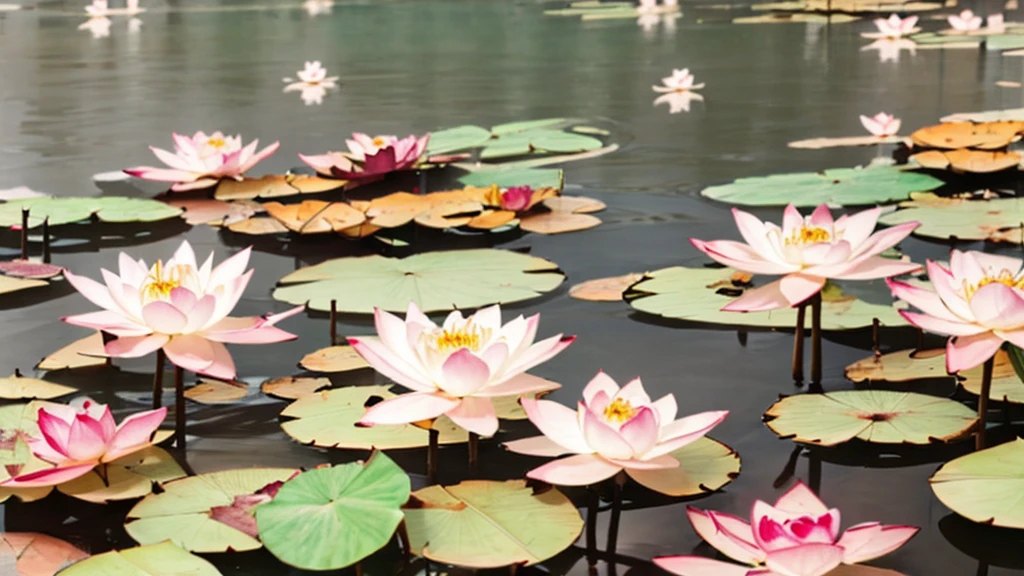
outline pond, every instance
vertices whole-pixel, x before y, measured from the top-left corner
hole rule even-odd
[[[869,19],[848,23],[731,23],[754,13],[747,6],[684,1],[681,16],[639,26],[636,18],[592,20],[543,14],[566,3],[534,0],[342,0],[316,16],[296,4],[156,0],[138,17],[111,16],[109,26],[80,29],[86,19],[80,3],[43,3],[0,13],[0,189],[22,186],[57,196],[154,196],[167,188],[159,183],[92,176],[155,162],[147,146],[170,147],[170,134],[219,131],[282,146],[253,172],[276,175],[303,165],[297,156],[339,149],[351,133],[418,135],[465,124],[485,126],[544,118],[570,118],[602,128],[619,149],[599,157],[564,163],[565,194],[595,198],[606,204],[599,227],[565,234],[504,234],[486,238],[426,233],[399,249],[369,239],[354,243],[337,235],[253,237],[176,220],[144,224],[53,226],[52,263],[96,279],[100,268],[115,270],[121,250],[150,262],[167,257],[187,238],[202,259],[212,249],[218,262],[251,244],[254,275],[235,311],[236,317],[286,311],[290,306],[271,297],[277,281],[294,270],[332,258],[377,252],[402,256],[434,248],[491,247],[525,251],[558,264],[567,280],[549,294],[502,306],[506,316],[541,313],[539,337],[575,333],[572,347],[530,372],[563,385],[547,398],[572,406],[598,369],[623,383],[639,375],[652,398],[675,393],[682,414],[730,410],[710,436],[734,449],[743,460],[740,475],[719,491],[697,499],[671,499],[629,484],[615,554],[602,554],[596,570],[667,574],[650,562],[656,555],[714,555],[685,519],[688,505],[746,516],[755,499],[774,501],[796,478],[806,481],[842,513],[843,527],[869,521],[922,527],[910,543],[871,564],[910,575],[1012,574],[1024,569],[1016,533],[975,524],[951,512],[929,489],[928,479],[942,463],[972,450],[971,440],[936,449],[799,451],[762,424],[762,415],[780,396],[805,392],[789,378],[793,332],[670,320],[637,311],[625,302],[588,302],[568,297],[568,287],[589,279],[711,263],[687,239],[738,239],[728,204],[700,197],[701,189],[745,177],[859,166],[891,154],[892,145],[805,150],[786,147],[791,140],[864,134],[858,117],[884,110],[902,118],[904,135],[952,113],[1021,107],[1023,89],[995,84],[1024,81],[1024,59],[976,48],[903,51],[897,61],[882,61],[859,34],[873,29]],[[330,344],[327,314],[310,310],[280,324],[299,339],[272,346],[232,346],[239,379],[250,384],[244,398],[220,404],[188,403],[188,451],[169,450],[194,474],[254,466],[296,468],[363,460],[368,452],[302,446],[283,432],[279,415],[288,402],[261,394],[259,384],[270,378],[305,374],[297,364],[304,355]],[[65,281],[43,289],[6,294],[0,302],[0,372],[41,375],[34,363],[91,331],[62,323],[60,318],[96,309]],[[136,545],[122,526],[134,500],[101,505],[53,495],[35,503],[8,500],[0,511],[6,532],[41,532],[66,540],[93,554]],[[118,419],[150,407],[154,358],[148,356],[101,367],[50,372],[46,377],[112,407]],[[440,480],[447,485],[469,478],[518,479],[543,460],[509,453],[499,443],[536,433],[522,420],[481,441],[479,471],[467,471],[463,445],[441,447]],[[843,367],[872,355],[871,328],[825,333],[822,387],[827,391],[861,388],[845,378]],[[302,574],[261,550],[203,555],[224,574]],[[675,68],[688,68],[705,87],[687,112],[672,113],[651,88]],[[281,81],[314,59],[340,80],[319,104],[307,105]],[[588,570],[583,535],[575,546],[527,571],[580,574]],[[947,258],[949,244],[908,237],[899,247],[916,261]],[[421,449],[387,452],[411,475],[413,490],[427,485]],[[337,334],[358,337],[375,333],[369,314],[340,314]],[[882,352],[915,347],[917,331],[906,327],[881,330]],[[945,397],[954,394],[952,377],[888,386]],[[400,557],[394,543],[362,567],[371,574],[393,574]],[[336,386],[389,382],[369,369],[330,376]],[[852,289],[875,304],[890,301],[882,279]],[[18,231],[0,233],[3,260],[20,254]],[[407,175],[392,187],[441,189],[441,181]],[[1019,254],[1019,245],[960,242],[956,247]],[[982,15],[1004,10],[1000,2],[967,6]],[[779,221],[782,207],[753,209],[760,218]],[[566,489],[585,517],[586,494],[580,489]],[[921,26],[932,32],[945,26],[923,11]],[[609,513],[601,512],[597,534],[602,551]],[[408,570],[452,571],[456,569],[418,563]],[[989,435],[1002,442],[1014,434],[1001,428]],[[941,337],[927,335],[929,347],[942,347]],[[168,388],[163,403],[173,408],[174,395]]]

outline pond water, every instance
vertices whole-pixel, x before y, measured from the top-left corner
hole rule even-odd
[[[528,235],[501,245],[553,260],[568,274],[565,285],[549,296],[506,307],[509,314],[541,312],[541,335],[578,334],[577,343],[533,372],[565,385],[551,397],[570,404],[599,368],[623,381],[639,374],[653,397],[675,392],[683,413],[729,408],[731,415],[711,434],[741,454],[742,474],[722,491],[700,500],[698,506],[745,515],[755,498],[773,500],[794,448],[763,426],[760,414],[781,395],[796,391],[789,377],[791,332],[751,331],[653,320],[622,303],[587,303],[567,297],[568,286],[592,278],[707,262],[686,239],[736,237],[727,206],[699,198],[699,189],[740,177],[864,164],[881,153],[874,148],[790,150],[785,143],[804,138],[861,134],[858,114],[895,113],[909,129],[932,123],[947,113],[1022,106],[1021,89],[995,86],[997,80],[1024,80],[1024,60],[975,50],[924,50],[882,63],[877,53],[860,51],[871,23],[733,25],[729,19],[750,11],[684,3],[682,19],[646,30],[634,20],[591,22],[542,15],[561,3],[524,0],[399,0],[336,3],[331,13],[312,17],[298,7],[173,1],[153,5],[137,25],[114,17],[108,37],[96,38],[83,29],[78,4],[45,4],[34,9],[0,14],[0,189],[19,185],[66,196],[139,193],[126,183],[93,184],[91,174],[153,162],[146,145],[168,146],[171,131],[221,130],[283,145],[257,172],[280,172],[299,164],[296,154],[336,149],[351,131],[405,135],[468,123],[486,126],[509,121],[562,116],[608,122],[621,149],[610,155],[566,165],[566,192],[597,197],[608,204],[601,227],[563,236]],[[906,547],[872,564],[919,576],[1017,573],[1024,561],[991,545],[1007,535],[959,520],[934,497],[926,481],[941,461],[970,449],[969,442],[915,462],[893,456],[869,463],[855,455],[798,456],[792,475],[818,485],[824,501],[843,510],[843,526],[870,520],[923,527]],[[328,344],[325,315],[309,313],[286,322],[301,338],[272,348],[234,347],[239,375],[254,386],[244,402],[221,406],[189,405],[188,465],[197,473],[247,466],[308,466],[365,458],[365,454],[298,446],[281,431],[277,416],[286,403],[260,395],[257,384],[267,378],[301,373],[296,364],[304,354]],[[93,309],[67,286],[6,297],[0,305],[0,372],[30,371],[35,361],[88,332],[62,324],[60,317]],[[630,489],[616,555],[599,564],[600,572],[662,573],[648,561],[659,554],[710,553],[686,522],[684,501],[654,501],[644,490]],[[150,261],[168,255],[183,238],[223,259],[252,240],[208,227],[160,224],[139,227],[142,236],[128,242],[104,236],[81,242],[57,237],[53,261],[83,275],[114,267],[121,248]],[[120,526],[129,505],[94,506],[55,497],[31,505],[10,501],[2,510],[5,531],[46,531],[96,552],[134,544]],[[297,267],[355,252],[349,242],[323,239],[286,244],[260,242],[251,261],[257,272],[237,310],[241,315],[286,309],[269,296],[275,281]],[[152,359],[116,362],[121,368],[52,375],[125,413],[142,409],[149,403]],[[305,106],[296,94],[282,94],[282,79],[314,58],[341,77],[341,87],[318,106]],[[842,367],[871,353],[870,329],[826,337],[824,388],[850,389]],[[676,67],[688,67],[707,88],[689,113],[670,114],[667,106],[654,106],[651,86]],[[496,440],[483,441],[481,478],[519,478],[540,460],[504,454]],[[262,552],[207,556],[226,574],[298,574]],[[538,568],[555,573],[585,573],[580,544]],[[454,482],[466,476],[463,447],[442,449],[442,480]],[[942,255],[947,246],[910,239],[901,246],[918,261]],[[422,450],[393,454],[422,486]],[[912,346],[917,336],[910,330],[882,333],[883,349]],[[344,317],[339,334],[372,334],[367,318]],[[954,392],[951,379],[917,386],[938,395]],[[366,383],[383,378],[365,370],[337,382]],[[386,554],[366,570],[386,575],[394,558]],[[2,256],[17,253],[17,235],[5,234]],[[520,422],[498,439],[527,435],[531,427]],[[777,220],[780,209],[756,211]],[[1000,9],[978,3],[977,12]]]

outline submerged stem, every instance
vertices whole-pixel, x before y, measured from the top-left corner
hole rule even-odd
[[[804,379],[803,366],[804,334],[806,303],[800,303],[797,308],[797,318],[795,326],[793,355],[792,366],[792,374],[794,382],[801,385]]]
[[[175,446],[180,449],[184,450],[186,446],[185,430],[186,426],[185,399],[184,394],[184,370],[175,364],[174,369],[175,393],[175,408],[176,412],[175,431]]]
[[[439,453],[438,447],[439,441],[439,432],[433,428],[429,428],[429,439],[427,459],[427,479],[429,484],[435,484],[437,480],[438,459]]]
[[[613,497],[608,532],[606,551],[613,559],[616,553],[620,518],[622,509],[623,489],[627,479],[626,475],[624,471],[620,471],[613,479]]]
[[[596,533],[597,525],[597,517],[599,505],[599,491],[597,485],[589,485],[586,490],[588,499],[587,506],[586,533],[586,545],[588,564],[591,568],[596,567],[597,563]]]
[[[337,322],[336,318],[337,314],[337,302],[333,298],[330,303],[330,314],[329,318],[330,324],[329,332],[330,338],[330,346],[334,346],[337,345]]]
[[[156,355],[156,361],[153,386],[152,409],[158,409],[162,406],[162,401],[164,373],[166,355],[162,348],[157,350]]]
[[[820,385],[822,378],[822,345],[821,324],[822,302],[821,291],[811,298],[812,318],[812,327],[811,342],[812,346],[811,371],[811,380],[812,384]]]
[[[27,260],[29,256],[28,251],[28,237],[29,217],[30,211],[23,208],[21,213],[22,217],[21,232],[20,237],[21,259]]]
[[[475,472],[478,466],[479,454],[479,435],[469,431],[468,444],[468,454],[469,468],[471,472]]]
[[[978,429],[976,435],[976,450],[982,450],[986,448],[986,438],[987,416],[991,386],[993,377],[994,361],[994,356],[986,360],[983,366],[982,384],[978,402]]]

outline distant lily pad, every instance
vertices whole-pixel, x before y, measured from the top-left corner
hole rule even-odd
[[[359,462],[309,470],[286,482],[272,501],[256,508],[256,516],[260,537],[269,551],[286,564],[306,570],[335,570],[354,564],[385,546],[391,539],[404,517],[400,508],[409,499],[410,481],[406,473],[385,454],[375,451],[365,464]]]
[[[536,189],[543,188],[554,188],[559,190],[563,188],[564,177],[562,169],[524,168],[513,168],[503,169],[499,167],[488,167],[475,170],[459,178],[459,183],[466,186],[487,186],[496,185],[503,188],[518,186],[529,186]]]
[[[164,542],[159,544],[109,552],[90,557],[74,564],[59,573],[59,576],[110,576],[115,575],[148,576],[220,576],[221,574],[213,565],[204,559],[189,553],[170,542]]]
[[[790,328],[795,327],[797,312],[794,308],[748,313],[721,311],[722,308],[751,285],[736,279],[737,272],[727,268],[689,268],[676,266],[646,273],[645,278],[628,289],[623,298],[635,309],[660,316],[694,322],[765,327]],[[843,293],[837,289],[827,287],[823,293],[822,326],[823,330],[846,330],[871,326],[875,317],[885,326],[906,326],[906,322],[891,305],[870,304]],[[810,314],[806,318],[809,328]]]
[[[879,220],[881,224],[892,225],[915,221],[921,224],[912,234],[920,236],[945,239],[953,237],[963,240],[983,240],[1021,244],[1024,222],[1024,198],[1005,198],[970,200],[959,198],[945,198],[930,194],[914,195],[910,201],[901,203],[898,211],[883,215]]]
[[[970,433],[977,422],[976,413],[960,403],[944,398],[914,393],[883,390],[854,390],[817,394],[802,394],[786,397],[773,404],[765,413],[766,425],[782,438],[791,438],[797,442],[831,447],[855,439],[877,444],[912,444],[921,445],[956,440]]]
[[[404,311],[410,302],[415,302],[424,312],[479,307],[495,303],[507,303],[531,299],[556,288],[565,279],[556,264],[544,259],[509,251],[490,249],[422,253],[401,259],[376,255],[335,259],[291,273],[282,278],[273,294],[275,299],[296,304],[306,304],[314,310],[329,311],[331,301],[336,299],[338,312],[359,313],[372,313],[375,307],[391,311]]]
[[[40,279],[50,279],[63,273],[63,267],[44,263],[21,259],[16,260],[0,262],[0,272],[8,276],[19,278]]]
[[[156,200],[122,197],[77,198],[69,197],[45,197],[15,200],[0,204],[0,227],[20,225],[22,221],[22,210],[26,208],[30,210],[29,227],[41,226],[47,217],[50,225],[67,224],[87,220],[94,214],[101,221],[111,223],[140,222],[151,222],[177,217],[182,213],[181,209]]]
[[[464,125],[432,132],[426,153],[431,156],[451,153],[452,152],[474,148],[484,145],[491,139],[491,132],[487,129],[472,125]]]
[[[898,143],[902,141],[902,137],[896,136],[880,137],[872,135],[864,135],[866,136],[843,137],[836,137],[832,138],[824,137],[795,141],[788,143],[788,147],[800,149],[821,149],[839,147],[847,147],[870,146],[891,143]]]
[[[730,184],[709,187],[700,192],[703,196],[732,204],[751,206],[783,206],[792,203],[799,207],[815,207],[821,204],[836,206],[871,205],[905,199],[913,192],[932,190],[943,185],[942,181],[927,174],[917,173],[888,166],[869,168],[847,168],[829,169],[822,172],[792,173],[739,179]]]
[[[1013,109],[996,110],[977,112],[958,113],[945,116],[940,120],[943,122],[983,122],[1006,121],[1015,121],[1024,122],[1024,108],[1017,108]]]
[[[1018,438],[1010,442],[957,458],[943,465],[929,480],[932,490],[940,501],[955,512],[975,522],[1006,528],[1024,529],[1024,471],[1024,439]]]
[[[677,497],[689,497],[715,492],[728,484],[739,475],[741,463],[739,454],[727,445],[706,436],[671,453],[680,463],[680,467],[650,471],[630,470],[630,477],[646,487],[662,494]]]

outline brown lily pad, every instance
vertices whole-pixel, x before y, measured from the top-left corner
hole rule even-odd
[[[303,234],[311,234],[337,232],[361,224],[365,219],[365,214],[344,202],[329,202],[314,200],[306,200],[299,204],[286,205],[276,202],[270,202],[263,204],[267,213],[290,230]]]
[[[234,223],[228,226],[228,229],[236,233],[252,235],[267,235],[285,233],[289,232],[288,228],[276,219],[267,217],[258,217]]]
[[[1017,167],[1020,165],[1022,158],[1020,154],[1015,152],[962,149],[947,151],[931,150],[909,157],[924,168],[935,169],[947,169],[961,173],[990,173]]]
[[[103,338],[101,332],[97,332],[92,335],[74,342],[45,357],[35,368],[48,371],[67,369],[72,369],[93,366],[101,366],[107,363],[107,359],[101,356],[105,354]]]
[[[228,202],[214,199],[204,198],[179,199],[171,197],[164,201],[173,206],[183,209],[182,218],[190,225],[208,224],[228,226],[248,220],[254,215],[264,210],[259,203],[247,200],[243,200]]]
[[[1011,121],[979,122],[947,122],[919,129],[913,133],[910,137],[914,145],[929,148],[952,150],[963,148],[974,148],[986,150],[992,150],[1006,147],[1012,142],[1016,141],[1024,130],[1024,122]]]
[[[621,276],[595,279],[572,286],[569,291],[569,296],[581,300],[594,301],[622,301],[623,292],[631,286],[645,277],[644,273],[632,273]]]
[[[339,345],[318,350],[303,357],[300,363],[301,367],[315,372],[328,373],[334,373],[369,368],[370,364],[363,359],[350,345]]]
[[[12,576],[52,576],[70,564],[88,557],[89,554],[62,540],[38,533],[0,532],[0,558],[14,558],[15,573],[4,573]],[[4,564],[4,560],[0,560],[0,564]]]
[[[214,197],[219,200],[250,200],[258,198],[265,198],[282,197],[295,195],[300,192],[288,183],[288,175],[267,175],[259,178],[245,178],[239,181],[230,178],[222,179],[218,185]]]
[[[541,234],[555,234],[579,231],[595,227],[602,223],[600,219],[588,214],[578,214],[566,212],[558,212],[553,211],[545,213],[524,215],[520,220],[520,228],[525,231]]]
[[[821,149],[839,147],[846,147],[869,146],[887,143],[898,143],[902,141],[902,137],[896,135],[885,137],[880,137],[872,135],[866,135],[862,136],[829,138],[816,138],[790,142],[787,147],[799,149]]]
[[[332,383],[328,378],[298,377],[282,377],[269,380],[263,383],[261,387],[263,394],[279,398],[293,400],[297,399],[302,396],[315,393],[321,390],[331,387]]]
[[[607,208],[605,203],[595,199],[586,197],[568,196],[549,197],[542,203],[553,212],[565,212],[579,214],[598,212]]]
[[[232,382],[210,379],[205,379],[184,391],[185,397],[193,401],[203,404],[217,404],[232,403],[242,399],[248,394],[248,385],[243,382]]]
[[[19,259],[10,261],[0,262],[0,272],[11,277],[43,280],[58,276],[64,272],[63,267],[29,260]]]
[[[929,349],[927,350],[901,350],[876,357],[872,356],[856,362],[846,367],[845,374],[848,379],[854,382],[904,382],[920,379],[948,377],[945,366],[945,349]]]
[[[303,175],[294,175],[287,182],[301,193],[320,193],[335,190],[346,185],[348,181],[337,179],[330,179],[317,176]]]
[[[50,285],[45,280],[25,278],[17,278],[9,276],[0,276],[0,294],[10,293],[22,290],[46,286]]]
[[[492,210],[488,209],[483,211],[478,215],[472,218],[466,225],[471,228],[488,230],[509,224],[516,218],[516,213],[508,210]]]

